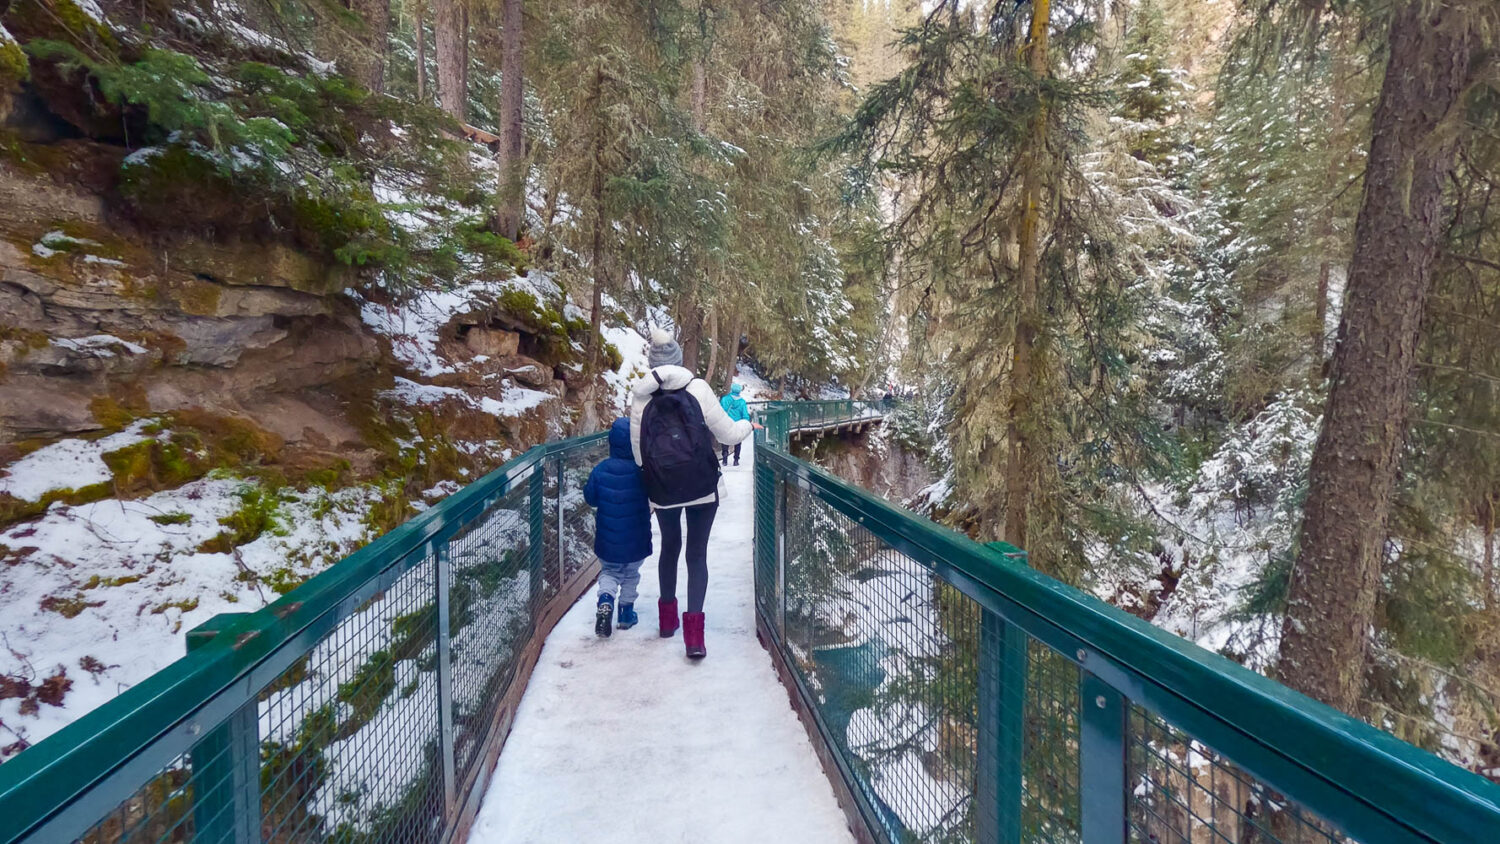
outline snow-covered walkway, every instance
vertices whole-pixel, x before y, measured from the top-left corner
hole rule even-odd
[[[681,632],[668,640],[658,637],[656,603],[659,594],[654,557],[644,566],[638,606],[642,624],[603,641],[593,635],[594,594],[591,590],[561,621],[546,642],[470,838],[472,844],[573,841],[732,842],[769,840],[831,844],[853,840],[833,793],[769,657],[756,639],[752,564],[753,498],[752,446],[746,442],[741,466],[725,469],[727,497],[718,512],[709,552],[710,582],[705,610],[707,658],[695,664],[685,659]],[[680,562],[679,596],[685,595],[686,571]]]

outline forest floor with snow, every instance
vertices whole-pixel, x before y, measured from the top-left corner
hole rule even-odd
[[[252,467],[195,472],[187,482],[155,479],[165,489],[124,491],[118,487],[122,467],[136,460],[197,460],[168,414],[139,418],[114,433],[69,437],[50,442],[0,468],[0,494],[38,513],[0,528],[0,597],[6,609],[0,621],[0,761],[10,758],[184,655],[184,633],[219,613],[257,610],[347,555],[389,527],[378,518],[396,496],[409,512],[424,509],[535,442],[507,445],[454,430],[398,438],[389,446],[402,462],[427,472],[438,448],[461,452],[452,477],[412,487],[407,478],[389,477],[291,484],[269,480]],[[475,283],[386,305],[358,298],[366,329],[388,342],[399,372],[392,387],[376,394],[377,414],[396,416],[439,412],[485,416],[537,433],[537,442],[564,433],[554,421],[568,411],[557,394],[527,387],[510,377],[463,388],[439,382],[475,362],[446,356],[439,334],[455,318],[517,289],[548,302],[565,295],[545,274],[533,272],[530,278]],[[621,352],[621,365],[604,376],[609,406],[624,409],[629,385],[644,370],[647,342],[632,326],[605,324],[606,340]],[[95,488],[99,499],[73,505],[64,495]],[[580,312],[570,301],[565,307],[575,318]]]

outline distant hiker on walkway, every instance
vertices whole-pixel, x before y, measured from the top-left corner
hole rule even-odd
[[[614,421],[608,436],[610,456],[594,467],[584,488],[584,500],[596,510],[594,550],[601,564],[598,586],[595,632],[600,637],[611,636],[611,620],[618,599],[618,627],[627,630],[639,621],[634,606],[642,566],[653,550],[650,526],[650,510],[641,471],[633,457],[630,419],[622,417]]]
[[[731,386],[730,393],[721,399],[720,403],[727,416],[733,421],[751,421],[747,402],[741,395],[743,388],[741,384],[736,383]],[[731,447],[727,445],[721,444],[721,455],[720,462],[721,466],[727,466]],[[733,444],[734,465],[738,466],[740,461],[741,443],[737,442]]]
[[[723,488],[712,442],[735,445],[751,435],[753,428],[749,420],[734,421],[727,415],[707,383],[682,366],[682,351],[672,335],[659,329],[652,332],[648,361],[652,369],[632,388],[631,439],[635,462],[642,467],[646,491],[657,517],[662,540],[659,559],[659,613],[661,637],[670,637],[678,629],[677,561],[683,545],[682,521],[685,513],[687,526],[688,605],[681,618],[687,657],[697,659],[706,655],[703,610],[708,578],[706,557],[709,537]]]

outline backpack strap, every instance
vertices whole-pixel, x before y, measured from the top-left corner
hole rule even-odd
[[[679,388],[675,389],[665,388],[664,382],[657,369],[652,368],[651,373],[652,377],[656,380],[659,388],[657,392],[662,395],[681,392],[684,388]]]

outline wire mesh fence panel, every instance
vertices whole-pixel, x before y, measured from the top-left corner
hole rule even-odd
[[[1333,831],[1329,824],[1271,789],[1230,760],[1141,707],[1132,705],[1128,711],[1127,731],[1130,841],[1145,844],[1343,844],[1354,841]]]
[[[812,694],[829,737],[886,836],[895,841],[973,841],[977,735],[977,681],[975,652],[979,645],[979,608],[972,600],[943,583],[919,563],[889,547],[846,516],[799,487],[786,488],[785,644],[793,667]]]
[[[1124,664],[1057,626],[1057,616],[1033,617],[1004,593],[989,593],[951,559],[930,549],[944,547],[930,528],[893,531],[891,521],[904,518],[808,465],[777,451],[756,458],[756,576],[758,608],[799,688],[870,833],[878,840],[1081,844],[1086,839],[1158,844],[1354,844],[1332,824],[1153,710],[1158,704],[1130,700],[1123,687],[1158,696],[1149,684],[1134,685]],[[1022,553],[1004,545],[982,566],[1013,566]],[[1244,734],[1209,723],[1207,735],[1243,742]],[[1352,796],[1333,793],[1336,809],[1362,811]],[[1254,738],[1250,753],[1261,753],[1276,737]],[[1101,671],[1128,678],[1121,687],[1102,680]]]
[[[595,524],[592,509],[583,498],[584,487],[595,465],[609,456],[608,441],[601,440],[593,444],[570,451],[560,456],[563,484],[560,510],[562,530],[563,553],[561,558],[563,583],[570,582],[594,560],[593,545]]]
[[[563,455],[558,455],[544,460],[536,470],[540,475],[542,508],[540,526],[542,541],[538,562],[541,574],[541,581],[535,585],[535,600],[539,606],[552,599],[562,587],[563,581],[561,520],[559,511],[560,493],[567,483],[562,471]]]
[[[260,693],[259,718],[262,841],[281,842],[334,839],[418,842],[438,840],[444,823],[434,631],[436,623],[436,556],[429,555],[337,624],[333,631]]]
[[[1079,698],[1080,671],[1073,662],[1040,642],[1029,639],[1023,717],[1022,804],[1021,821],[1022,841],[1067,844],[1080,841],[1081,803],[1080,799]]]
[[[530,604],[537,568],[532,544],[531,486],[523,480],[468,522],[447,542],[451,581],[449,597],[455,762],[460,783],[468,780],[488,738],[497,702],[509,685],[521,651],[532,634],[535,608]]]
[[[761,462],[754,466],[755,519],[754,552],[755,593],[759,612],[773,627],[773,636],[781,636],[778,608],[780,604],[777,569],[779,536],[778,526],[780,489],[775,471]]]
[[[111,811],[79,839],[84,844],[174,844],[178,842],[232,840],[222,838],[210,839],[197,837],[197,823],[193,811],[193,791],[191,759],[185,754],[176,759],[149,780],[129,799]]]
[[[552,473],[553,507],[544,506],[541,461],[507,481],[509,488],[440,539],[390,564],[380,576],[385,589],[370,581],[361,589],[374,596],[343,612],[330,631],[226,723],[218,725],[80,837],[90,844],[181,842],[438,841],[449,831],[445,794],[440,664],[443,654],[439,570],[445,571],[454,758],[459,786],[472,781],[492,733],[499,702],[514,677],[521,653],[533,634],[539,604],[559,589],[563,570],[576,575],[591,556],[592,522],[582,501],[582,482],[602,453],[596,440],[551,461],[563,474]],[[544,523],[555,559],[550,585],[540,583]]]

